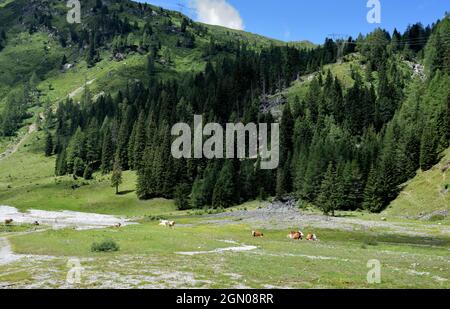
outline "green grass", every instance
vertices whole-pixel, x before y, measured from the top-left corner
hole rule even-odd
[[[382,214],[378,215],[363,212],[339,213],[336,215],[376,221],[385,216],[391,221],[417,226],[417,231],[425,231],[429,237],[397,235],[383,229],[373,229],[353,232],[305,227],[305,232],[315,232],[322,241],[315,243],[290,241],[285,237],[290,228],[264,231],[266,238],[254,240],[250,235],[252,229],[257,228],[238,221],[231,225],[220,224],[221,218],[207,224],[202,222],[208,212],[176,211],[173,201],[163,200],[139,201],[134,193],[136,175],[131,172],[124,172],[124,183],[121,187],[122,195],[115,195],[107,177],[95,173],[95,180],[83,184],[83,180],[75,181],[69,177],[53,177],[54,158],[46,158],[43,154],[43,132],[37,132],[29,136],[18,152],[0,163],[0,204],[12,205],[22,210],[30,208],[49,210],[70,210],[136,217],[141,224],[115,229],[76,231],[69,229],[14,236],[17,232],[26,231],[28,227],[12,227],[16,230],[0,232],[0,236],[8,236],[16,253],[56,256],[56,260],[36,262],[30,265],[26,262],[0,266],[0,273],[8,274],[0,278],[0,282],[24,284],[36,283],[33,277],[38,269],[51,274],[52,282],[47,286],[56,287],[64,284],[68,257],[90,258],[83,264],[92,272],[107,277],[113,273],[125,277],[134,273],[157,272],[170,274],[176,272],[194,274],[196,279],[206,280],[210,283],[195,283],[195,287],[232,288],[243,285],[256,288],[270,286],[308,288],[318,287],[349,288],[373,287],[378,288],[438,288],[449,287],[448,281],[438,281],[439,278],[449,279],[448,267],[448,255],[449,239],[431,227],[429,222],[424,222]],[[232,246],[222,240],[231,240],[259,247],[255,251],[235,253],[217,253],[189,256],[174,254],[180,251],[206,251]],[[366,283],[367,261],[376,258],[382,262],[382,285],[371,286]],[[119,252],[96,253],[91,251],[92,243],[113,240],[120,248]],[[174,230],[160,227],[157,220],[146,220],[153,216],[176,220],[177,224]],[[228,211],[256,209],[262,205],[259,201],[233,207]],[[100,280],[80,286],[87,288],[101,286]],[[83,185],[78,190],[72,190],[72,184]],[[226,274],[243,276],[238,279]],[[317,213],[313,208],[306,212]],[[174,284],[167,281],[164,286]],[[119,262],[120,268],[114,267]]]
[[[123,194],[115,196],[115,190],[110,187],[109,176],[104,176],[96,173],[93,181],[73,180],[70,176],[60,177],[54,177],[54,157],[46,158],[43,153],[44,141],[44,133],[40,131],[29,136],[25,142],[15,154],[0,162],[0,198],[1,204],[11,205],[25,211],[31,208],[47,210],[67,210],[113,214],[119,214],[127,216],[137,216],[157,214],[175,210],[173,201],[160,200],[142,201],[138,200],[134,192],[136,180],[135,172],[124,172],[124,182],[120,189]],[[72,185],[78,185],[81,187],[73,191]]]
[[[419,172],[417,176],[408,182],[398,198],[392,202],[388,209],[385,212],[386,215],[396,216],[419,217],[438,211],[450,211],[450,195],[449,191],[445,192],[445,186],[450,184],[450,171],[448,171],[444,174],[441,170],[444,165],[450,162],[450,150],[447,150],[444,157],[440,163],[427,172]],[[439,220],[445,222],[450,223],[448,216],[443,220]]]
[[[412,287],[417,288],[448,287],[448,283],[438,283],[432,276],[448,278],[448,239],[424,239],[420,237],[398,237],[377,232],[369,233],[314,229],[322,241],[314,243],[303,241],[297,242],[286,239],[286,233],[290,229],[265,231],[266,238],[256,240],[250,236],[251,228],[245,225],[204,225],[197,219],[186,218],[180,223],[194,225],[178,227],[172,230],[160,227],[154,222],[126,227],[119,230],[113,228],[99,231],[84,231],[80,232],[69,230],[52,231],[10,238],[15,252],[28,254],[53,255],[60,257],[76,256],[96,259],[89,266],[105,271],[111,263],[135,256],[142,260],[158,261],[158,268],[162,270],[181,271],[188,269],[198,276],[213,281],[212,287],[230,287],[237,284],[227,273],[239,274],[242,278],[238,281],[250,287],[261,288],[266,284],[282,287],[310,288],[314,287],[355,288],[367,287],[384,288],[396,287],[405,288]],[[249,245],[256,245],[258,250],[236,253],[214,253],[190,256],[180,256],[174,252],[207,251],[232,246],[221,240],[232,240]],[[369,259],[379,259],[382,265],[382,284],[374,287],[366,283],[367,268],[366,264]],[[91,244],[106,239],[114,240],[120,247],[120,251],[113,253],[93,253],[90,249]],[[420,265],[415,271],[430,273],[426,277],[409,274],[414,264]],[[133,263],[124,267],[120,270],[125,273],[136,270],[137,264]],[[140,270],[144,271],[147,266],[141,266]]]
[[[15,0],[0,0],[0,8],[2,8],[6,6]]]

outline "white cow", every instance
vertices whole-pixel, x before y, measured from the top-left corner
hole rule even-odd
[[[160,221],[159,225],[161,226],[173,228],[175,225],[175,221],[164,220],[160,220]]]

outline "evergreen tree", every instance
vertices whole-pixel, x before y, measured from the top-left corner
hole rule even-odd
[[[47,132],[46,135],[45,152],[45,156],[50,157],[53,153],[54,149],[53,138],[50,132]]]
[[[177,209],[182,210],[186,210],[191,208],[190,206],[189,197],[191,189],[189,185],[187,184],[181,184],[176,187],[174,196],[175,202]]]
[[[142,163],[142,159],[144,154],[146,143],[146,131],[145,116],[143,112],[139,115],[139,117],[136,126],[136,130],[135,134],[134,139],[133,155],[134,169],[138,169],[141,168]]]
[[[323,211],[323,213],[327,215],[331,214],[333,216],[335,215],[335,211],[338,209],[338,205],[339,201],[337,197],[339,189],[336,183],[337,179],[336,169],[334,167],[331,161],[328,166],[327,171],[320,187],[320,193],[317,199],[317,203],[319,208]]]
[[[91,165],[87,164],[83,173],[83,177],[85,180],[89,180],[93,179],[93,170],[91,166]]]
[[[81,158],[77,157],[74,159],[73,168],[73,175],[79,177],[83,177],[86,166],[84,162]]]
[[[215,208],[227,208],[232,206],[235,202],[235,197],[234,176],[233,165],[231,161],[227,160],[224,165],[218,177],[217,182],[214,189],[213,196],[212,206]]]
[[[119,193],[119,187],[122,183],[122,170],[120,164],[118,164],[117,161],[114,165],[113,171],[111,177],[111,186],[115,188],[117,196]]]
[[[101,170],[103,174],[106,174],[112,171],[114,162],[114,144],[112,138],[111,128],[109,127],[108,127],[103,139],[102,146],[102,147]]]
[[[368,210],[372,212],[380,212],[384,206],[378,188],[379,184],[378,183],[376,168],[372,167],[371,171],[370,171],[364,192],[364,201],[363,205],[364,209]]]
[[[194,209],[198,209],[202,208],[207,205],[207,203],[204,196],[204,183],[203,179],[200,178],[202,177],[197,177],[192,186],[192,191],[190,200],[190,204]]]
[[[437,151],[437,138],[435,132],[436,130],[432,124],[428,124],[424,129],[422,136],[421,142],[420,155],[420,168],[425,171],[429,170],[433,165],[437,163],[438,154]]]

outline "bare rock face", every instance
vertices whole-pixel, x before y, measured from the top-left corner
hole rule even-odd
[[[287,103],[287,99],[286,98],[283,94],[278,94],[280,95],[267,96],[269,95],[262,95],[260,101],[261,101],[260,108],[261,112],[266,113],[272,112],[275,107],[281,106]]]
[[[123,61],[125,58],[124,54],[120,53],[116,53],[115,55],[114,53],[113,59],[116,61]]]

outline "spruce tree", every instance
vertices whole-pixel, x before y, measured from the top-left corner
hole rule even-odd
[[[114,146],[112,138],[111,129],[108,127],[104,136],[102,146],[102,147],[101,170],[103,174],[106,174],[112,171],[113,167],[114,159]]]
[[[212,206],[215,208],[227,208],[233,206],[235,202],[235,197],[234,176],[233,165],[231,161],[227,160],[224,165],[218,177],[218,179],[214,189],[213,196]]]
[[[79,177],[83,177],[83,176],[86,166],[82,159],[78,157],[77,156],[74,160],[73,167],[73,175]]]
[[[143,112],[141,112],[138,119],[136,127],[136,131],[135,133],[134,140],[133,155],[134,169],[139,169],[143,163],[142,160],[143,157],[146,144],[146,129],[145,116]]]
[[[91,165],[87,164],[83,173],[83,177],[85,180],[89,180],[93,179],[93,170],[91,166]]]
[[[329,215],[330,213],[334,216],[339,202],[337,199],[338,187],[336,183],[337,179],[336,169],[331,161],[328,166],[327,171],[320,187],[320,193],[317,199],[317,206],[322,210],[324,214]]]
[[[194,209],[198,209],[202,208],[207,205],[206,201],[204,197],[204,188],[203,190],[204,182],[199,175],[194,182],[192,188],[191,196],[190,200],[190,204]]]
[[[114,165],[113,171],[111,177],[111,186],[115,188],[117,196],[119,193],[119,187],[122,183],[122,170],[120,165],[116,162]]]
[[[46,135],[45,153],[45,156],[50,157],[53,153],[54,149],[53,138],[50,132],[47,132]]]
[[[429,170],[433,165],[437,163],[438,154],[437,153],[437,139],[435,133],[435,129],[433,125],[429,123],[424,129],[422,136],[421,142],[420,155],[420,168],[424,171]]]
[[[364,197],[363,208],[372,212],[380,212],[383,208],[383,201],[381,197],[380,198],[380,193],[378,188],[378,184],[377,173],[376,168],[372,167],[370,171],[364,192]]]
[[[186,210],[191,208],[190,204],[189,197],[191,190],[190,186],[188,184],[182,183],[175,188],[174,198],[175,202],[175,204],[178,210]]]

